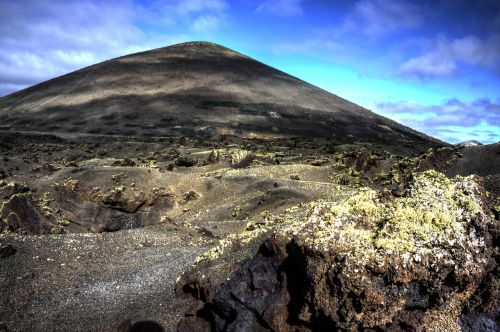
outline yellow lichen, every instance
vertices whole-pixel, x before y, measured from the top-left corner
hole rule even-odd
[[[244,167],[248,166],[254,158],[255,157],[253,153],[249,151],[240,149],[235,149],[231,155],[231,166],[235,168]]]
[[[57,182],[53,184],[53,188],[57,190],[67,190],[65,191],[75,192],[78,186],[79,182],[79,181],[70,177],[58,182]]]
[[[49,192],[45,192],[44,194],[40,196],[38,203],[38,207],[41,213],[46,217],[50,217],[54,212],[50,205],[51,201],[52,202],[56,200],[50,198],[50,194]]]
[[[269,231],[269,229],[263,227],[259,227],[251,230],[245,230],[241,232],[236,234],[232,234],[228,236],[224,239],[220,240],[218,245],[215,247],[198,256],[195,260],[195,264],[205,260],[214,260],[221,256],[229,250],[232,250],[234,245],[238,243],[241,244],[247,244],[254,240],[261,235]]]
[[[383,203],[378,201],[376,191],[368,188],[359,189],[356,194],[346,199],[333,203],[325,202],[312,204],[310,214],[306,223],[298,221],[284,225],[281,231],[284,234],[300,234],[303,239],[313,245],[328,246],[334,241],[340,240],[355,250],[371,250],[383,249],[398,253],[409,252],[415,252],[416,248],[441,238],[458,236],[465,228],[465,223],[482,211],[477,195],[478,191],[476,183],[470,178],[457,178],[451,181],[442,174],[434,171],[429,171],[416,175],[406,197],[396,198],[392,201]]]

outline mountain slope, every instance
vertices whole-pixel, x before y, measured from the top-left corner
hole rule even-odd
[[[204,42],[191,42],[125,56],[100,63],[42,83],[0,99],[0,129],[137,136],[201,135],[228,134],[246,136],[290,135],[331,138],[341,141],[367,141],[380,143],[414,145],[436,145],[440,142],[378,115],[350,102],[236,52],[218,45]]]

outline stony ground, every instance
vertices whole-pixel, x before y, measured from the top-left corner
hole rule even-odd
[[[360,142],[334,143],[320,139],[218,137],[211,139],[181,138],[140,138],[85,135],[81,136],[2,132],[0,144],[0,251],[0,323],[10,331],[78,330],[95,331],[115,328],[126,319],[137,325],[154,322],[167,331],[174,330],[184,313],[193,311],[193,294],[218,285],[246,259],[253,257],[269,233],[257,231],[281,215],[294,215],[297,219],[306,217],[308,203],[322,201],[337,202],[349,197],[361,187],[387,191],[396,196],[403,195],[405,182],[412,172],[433,168],[455,174],[480,173],[484,178],[492,216],[498,203],[497,181],[499,149],[494,145],[480,151],[494,160],[489,165],[472,163],[475,151],[449,148],[424,151],[398,150],[393,147]],[[213,279],[201,288],[195,283],[201,270],[194,262],[201,254],[210,255],[221,245],[227,247],[211,266]]]
[[[175,298],[173,286],[177,277],[192,263],[196,256],[209,248],[196,236],[190,236],[174,227],[159,226],[111,233],[32,236],[5,236],[0,239],[0,246],[12,246],[16,251],[14,255],[2,259],[0,278],[2,293],[0,319],[10,331],[94,331],[114,326],[126,318],[134,322],[154,321],[160,324],[167,330],[172,330],[186,308],[186,300]]]

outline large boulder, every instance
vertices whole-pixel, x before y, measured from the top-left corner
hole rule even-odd
[[[345,331],[366,330],[420,331],[427,330],[460,330],[459,319],[462,311],[495,266],[493,237],[499,226],[483,209],[484,190],[479,179],[473,177],[449,179],[440,173],[430,171],[416,175],[409,183],[403,196],[388,198],[368,188],[360,189],[357,194],[338,202],[317,202],[310,205],[307,220],[281,215],[274,234],[266,240],[255,255],[242,263],[238,270],[229,274],[227,279],[210,290],[206,290],[179,325],[179,330],[186,331],[203,327],[221,331],[256,331],[260,330],[293,331],[341,330]],[[204,280],[211,278],[201,271]]]
[[[162,188],[152,188],[147,192],[138,190],[121,185],[116,185],[108,187],[94,187],[89,190],[85,187],[80,188],[77,180],[67,179],[59,183],[66,183],[66,185],[55,187],[54,200],[53,205],[59,210],[63,219],[79,227],[79,231],[89,230],[94,232],[117,231],[122,229],[137,228],[161,222],[163,213],[170,211],[176,203],[173,194]]]

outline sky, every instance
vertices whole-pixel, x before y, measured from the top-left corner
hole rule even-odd
[[[500,0],[419,0],[335,0],[325,1],[303,0],[214,0],[118,1],[0,0],[0,97],[43,81],[110,58],[187,41],[201,40],[214,42],[245,54],[410,127],[450,143],[472,140],[488,143],[500,141]]]

